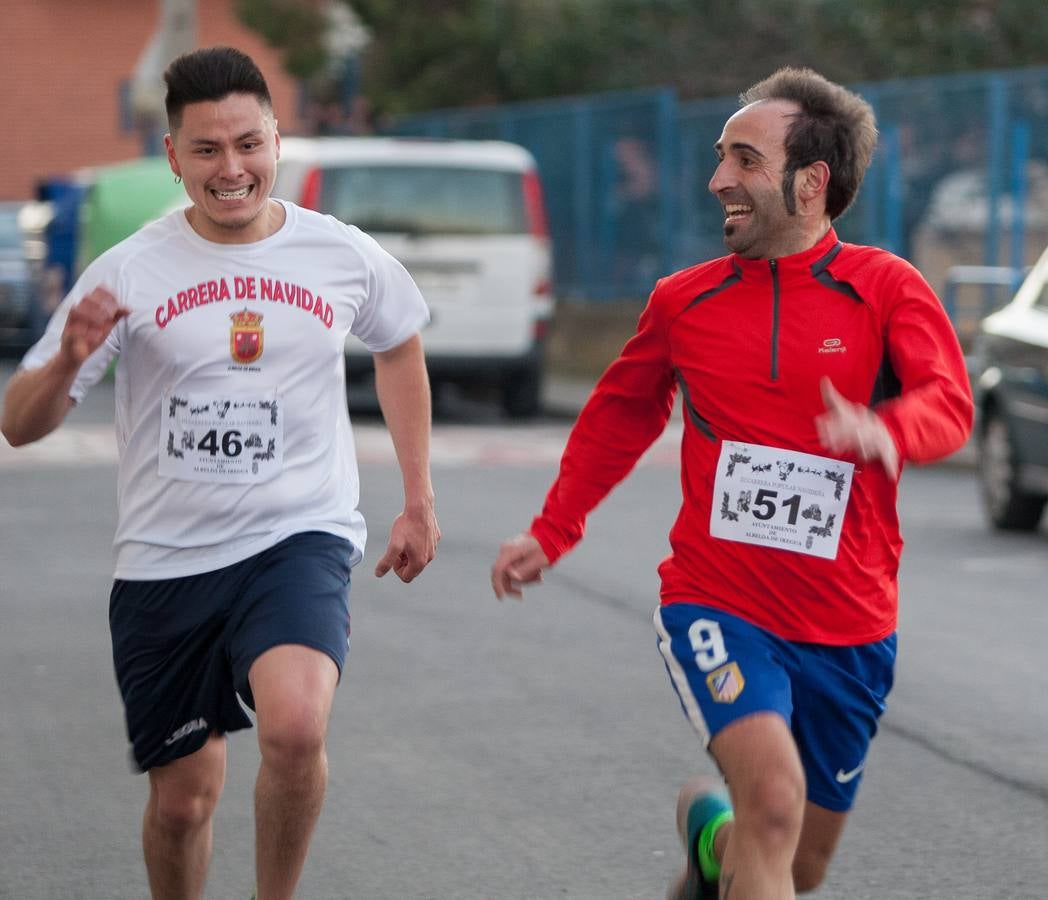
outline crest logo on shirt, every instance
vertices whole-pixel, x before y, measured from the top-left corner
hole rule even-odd
[[[731,662],[720,667],[709,674],[706,679],[707,685],[714,700],[719,703],[732,703],[741,693],[745,685],[745,680],[736,662]]]
[[[255,361],[263,354],[263,330],[261,323],[263,318],[262,314],[250,311],[246,309],[230,315],[232,323],[230,334],[230,350],[233,360],[240,364],[248,364]]]

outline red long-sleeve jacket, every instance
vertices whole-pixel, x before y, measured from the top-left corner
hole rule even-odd
[[[896,509],[896,481],[878,464],[857,463],[835,560],[710,536],[715,471],[722,441],[734,441],[827,456],[817,437],[815,418],[825,411],[819,388],[825,375],[846,398],[872,406],[892,434],[901,459],[927,463],[961,448],[971,431],[973,404],[963,357],[952,327],[933,291],[912,265],[880,249],[841,243],[832,229],[811,250],[775,260],[748,260],[734,254],[687,269],[658,281],[631,340],[597,384],[568,439],[558,476],[530,530],[552,563],[582,538],[587,515],[627,473],[664,428],[679,387],[685,424],[681,449],[682,506],[670,533],[671,554],[659,566],[662,603],[691,602],[722,608],[789,640],[848,646],[882,639],[896,629],[897,575],[902,542]]]

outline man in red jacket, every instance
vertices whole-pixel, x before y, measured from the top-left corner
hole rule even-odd
[[[809,70],[786,68],[749,89],[714,147],[719,161],[709,186],[724,210],[724,240],[732,254],[676,273],[657,282],[634,336],[599,381],[571,432],[557,477],[529,531],[503,543],[491,574],[495,594],[515,596],[582,538],[586,516],[628,472],[668,422],[676,390],[680,390],[685,424],[681,450],[683,503],[670,535],[671,553],[660,565],[661,603],[654,616],[660,651],[683,709],[727,780],[731,803],[705,783],[690,781],[681,791],[677,822],[686,844],[687,864],[669,896],[777,900],[820,885],[854,799],[868,749],[892,683],[896,641],[898,565],[902,546],[896,509],[897,478],[903,461],[928,462],[960,449],[971,431],[972,401],[961,350],[937,297],[912,265],[882,250],[841,243],[831,225],[853,201],[873,153],[877,134],[873,112],[863,99]]]

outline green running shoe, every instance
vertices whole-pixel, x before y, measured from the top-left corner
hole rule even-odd
[[[699,858],[698,841],[700,833],[706,824],[731,812],[731,805],[721,791],[712,791],[699,794],[692,800],[688,808],[686,824],[686,867],[671,886],[666,900],[718,900],[719,889],[717,880],[709,880],[703,873]]]

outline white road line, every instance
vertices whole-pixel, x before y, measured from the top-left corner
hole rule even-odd
[[[6,440],[0,439],[0,469],[31,469],[36,468],[103,465],[112,465],[118,460],[113,425],[66,425],[39,441],[19,448],[12,448]]]
[[[536,467],[555,466],[559,460],[568,434],[568,427],[544,425],[503,427],[491,426],[441,425],[434,425],[431,446],[431,462],[434,467],[460,468],[477,466]],[[67,424],[39,442],[20,448],[13,448],[0,438],[0,470],[114,465],[118,459],[112,425],[75,425]],[[360,464],[395,464],[395,455],[389,434],[383,426],[366,424],[353,427]],[[674,421],[641,460],[640,465],[671,466],[677,465],[681,426]]]
[[[989,574],[1014,575],[1037,572],[1043,568],[1043,557],[1039,550],[1032,550],[1016,553],[1002,553],[998,556],[990,558],[969,557],[958,561],[961,571],[979,575]]]

